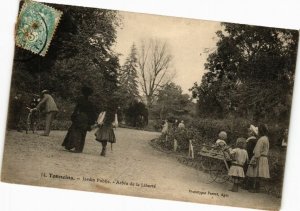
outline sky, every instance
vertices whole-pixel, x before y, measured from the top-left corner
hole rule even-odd
[[[114,47],[116,52],[122,54],[120,61],[121,65],[123,64],[127,55],[129,54],[131,46],[134,42],[137,46],[141,40],[150,38],[166,40],[170,48],[171,53],[173,57],[171,66],[176,72],[175,78],[172,80],[177,84],[181,86],[184,93],[189,93],[188,89],[192,87],[195,82],[201,83],[201,76],[205,73],[204,66],[208,55],[207,51],[211,52],[216,49],[217,38],[215,32],[221,29],[220,23],[218,22],[190,19],[144,14],[138,13],[120,12],[120,14],[123,18],[123,22],[122,27],[117,30],[117,41]]]

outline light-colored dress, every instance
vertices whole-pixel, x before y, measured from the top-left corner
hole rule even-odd
[[[246,150],[244,149],[236,148],[232,150],[231,149],[230,153],[234,159],[228,173],[229,176],[232,176],[244,178],[245,176],[243,167],[246,161],[247,163],[248,159],[248,154]]]
[[[115,121],[115,114],[112,112],[108,112],[104,111],[99,114],[97,122],[98,126],[98,130],[95,132],[96,140],[96,141],[101,142],[105,142],[116,143],[116,139],[113,128],[113,124]]]
[[[253,165],[249,165],[249,167],[246,175],[249,177],[253,177],[270,178],[269,170],[268,157],[267,158],[269,151],[269,140],[267,136],[262,136],[257,142],[257,143],[253,151],[254,154],[250,162],[250,164],[255,164]]]
[[[166,121],[165,124],[163,126],[162,130],[162,134],[167,134],[168,130],[168,124]]]

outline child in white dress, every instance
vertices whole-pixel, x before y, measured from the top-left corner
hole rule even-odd
[[[216,142],[215,145],[220,147],[224,147],[228,144],[226,144],[227,134],[225,131],[221,131],[218,136],[219,136],[219,138]]]
[[[232,188],[231,191],[236,192],[238,192],[238,186],[240,179],[244,178],[245,177],[244,168],[245,163],[249,160],[247,151],[245,150],[246,144],[246,139],[244,138],[238,138],[236,142],[236,148],[232,149],[229,149],[229,152],[231,157],[233,161],[232,160],[231,166],[229,170],[228,175],[233,177],[234,183]]]

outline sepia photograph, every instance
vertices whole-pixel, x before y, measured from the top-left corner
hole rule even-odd
[[[145,14],[115,10],[28,1],[20,1],[15,33],[15,44],[1,174],[1,182],[65,189],[188,202],[269,210],[277,210],[281,207],[291,114],[299,36],[299,31],[290,29]]]

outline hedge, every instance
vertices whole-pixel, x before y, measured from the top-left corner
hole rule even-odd
[[[247,128],[249,128],[250,122],[243,119],[196,119],[187,123],[185,129],[174,129],[170,123],[167,138],[163,135],[159,138],[158,143],[167,150],[172,150],[174,138],[177,140],[178,148],[178,152],[187,154],[188,148],[189,140],[193,139],[195,155],[200,151],[202,144],[207,144],[212,145],[218,138],[219,131],[226,131],[228,136],[226,143],[234,148],[235,140],[239,137],[243,137],[247,138]],[[270,172],[271,178],[265,182],[266,191],[271,193],[279,197],[281,196],[282,186],[284,171],[286,149],[282,148],[280,145],[284,128],[277,125],[269,125],[269,131],[270,149],[268,157],[269,159]]]

